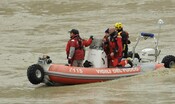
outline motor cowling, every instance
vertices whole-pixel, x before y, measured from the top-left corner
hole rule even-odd
[[[140,55],[142,63],[143,62],[148,62],[156,60],[155,59],[155,49],[151,48],[146,48],[142,50]]]

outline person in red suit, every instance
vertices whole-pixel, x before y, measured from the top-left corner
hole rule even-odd
[[[108,45],[109,49],[109,53],[110,57],[109,64],[110,67],[116,67],[120,66],[124,67],[125,65],[129,63],[132,68],[132,63],[130,63],[130,60],[122,60],[123,54],[123,46],[121,32],[117,32],[115,28],[112,27],[107,30],[107,31],[109,34],[109,39],[108,37],[109,41],[108,43],[109,47]]]
[[[89,46],[92,42],[93,38],[93,36],[89,36],[91,37],[87,40],[81,38],[79,34],[79,31],[76,29],[71,29],[73,30],[69,31],[70,35],[70,40],[67,42],[66,51],[68,62],[68,63],[70,66],[74,66],[81,67],[85,56],[85,51],[84,47],[85,47]]]
[[[110,52],[109,39],[109,29],[108,27],[105,31],[105,34],[102,40],[102,45],[103,49],[106,54],[107,58],[108,66],[109,68],[111,57],[110,56]]]
[[[119,32],[120,32],[122,37],[123,51],[123,58],[127,58],[128,56],[128,44],[130,44],[131,43],[129,39],[129,33],[127,31],[123,30],[123,26],[122,23],[118,22],[116,23],[114,24],[116,25],[114,25],[118,33]]]

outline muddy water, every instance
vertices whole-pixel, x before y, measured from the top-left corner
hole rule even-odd
[[[175,69],[168,70],[164,69],[157,71],[147,73],[138,76],[100,83],[80,85],[71,86],[49,87],[42,85],[32,85],[27,79],[26,74],[26,70],[29,65],[36,63],[38,57],[44,54],[48,54],[55,63],[66,63],[65,47],[66,43],[69,38],[68,30],[75,28],[79,29],[82,38],[88,38],[91,34],[96,38],[102,37],[106,28],[114,25],[114,23],[119,21],[124,24],[124,29],[130,33],[130,38],[132,42],[130,48],[131,50],[136,41],[136,38],[140,32],[151,32],[157,34],[159,32],[157,23],[158,19],[162,19],[165,23],[161,28],[159,45],[161,50],[160,61],[166,55],[170,54],[175,55],[175,46],[174,42],[175,38],[174,34],[175,20],[175,0],[131,0],[86,0],[87,1],[79,0],[24,0],[1,0],[0,3],[0,67],[0,103],[3,104],[68,104],[72,103],[75,104],[149,104],[175,104]],[[145,45],[152,46],[152,42],[144,42],[140,44],[139,48],[145,47]]]

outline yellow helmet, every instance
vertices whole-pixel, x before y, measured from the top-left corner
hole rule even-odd
[[[120,29],[124,28],[123,27],[122,23],[118,22],[119,23],[115,23],[114,27],[115,25],[115,28]]]

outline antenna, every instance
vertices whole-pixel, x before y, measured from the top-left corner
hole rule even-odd
[[[155,49],[155,62],[156,62],[158,57],[160,53],[160,51],[158,47],[159,41],[159,36],[161,31],[161,27],[164,23],[165,22],[161,19],[158,20],[159,29],[157,38],[157,42],[155,43],[157,43]]]
[[[161,19],[158,20],[159,29],[158,34],[157,43],[158,45],[159,35],[160,35],[161,27],[164,23],[165,22]]]

